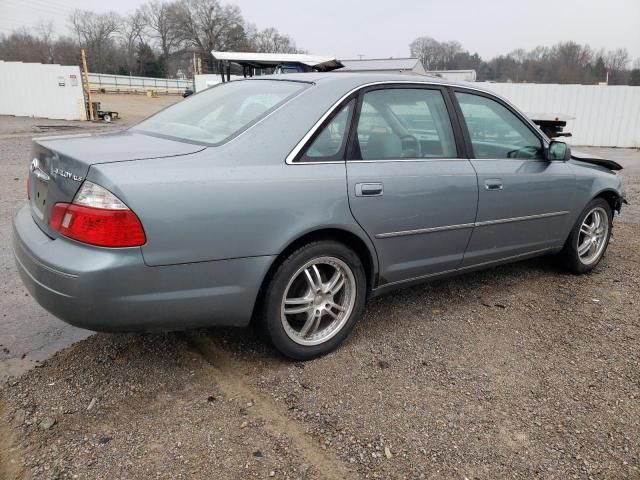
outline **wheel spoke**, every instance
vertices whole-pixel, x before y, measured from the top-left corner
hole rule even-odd
[[[339,279],[333,287],[329,289],[329,293],[334,296],[342,289],[345,284],[345,279],[344,275],[341,274]]]
[[[326,309],[325,312],[330,315],[333,319],[338,319],[338,314],[334,312],[334,311],[329,308],[330,309]]]
[[[319,325],[320,316],[318,311],[311,310],[308,315],[305,323],[299,333],[300,336],[305,337],[309,334],[313,334],[317,329]]]
[[[601,218],[599,213],[594,213],[594,220],[593,227],[593,231],[596,231],[599,227],[601,222]]]
[[[312,309],[313,307],[312,303],[311,302],[307,303],[307,304],[295,307],[287,308],[284,309],[284,313],[289,315],[290,314],[298,314],[306,312]]]
[[[310,304],[313,300],[313,296],[305,295],[305,297],[293,298],[289,298],[285,300],[285,305],[297,305]]]
[[[309,335],[313,335],[317,332],[321,322],[322,315],[323,314],[319,313],[315,316],[315,320],[311,329],[309,333]]]
[[[588,252],[591,247],[591,242],[590,237],[586,237],[588,238],[578,247],[578,252],[579,256],[583,256],[584,255]]]
[[[340,280],[344,279],[344,275],[341,271],[340,269],[336,269],[335,273],[334,274],[329,281],[326,288],[327,292],[333,293],[333,291],[336,286]]]
[[[583,224],[581,227],[580,232],[586,235],[590,235],[592,232],[590,226]]]
[[[340,312],[346,311],[345,310],[345,308],[338,304],[334,302],[329,302],[329,304],[330,308],[338,310]]]
[[[314,293],[319,290],[321,286],[321,281],[316,281],[317,277],[319,280],[319,273],[316,266],[314,265],[311,267],[304,270],[304,271],[307,282]],[[310,268],[315,272],[310,271]],[[315,275],[317,271],[317,276]]]

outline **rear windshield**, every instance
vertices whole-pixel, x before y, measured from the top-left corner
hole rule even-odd
[[[190,97],[164,110],[134,126],[132,130],[188,141],[213,145],[223,143],[263,117],[309,85],[308,83],[277,80],[246,80],[226,83],[210,88],[196,95]]]

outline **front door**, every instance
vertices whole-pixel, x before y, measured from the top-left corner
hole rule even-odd
[[[424,88],[417,86],[372,87],[361,94],[347,157],[347,180],[350,208],[355,218],[376,245],[380,268],[380,284],[395,283],[454,270],[460,265],[474,225],[478,196],[476,175],[469,160],[458,154],[456,138],[461,142],[461,138],[451,121],[453,106],[443,90],[436,87]]]
[[[478,210],[475,227],[461,267],[468,267],[542,251],[562,245],[567,228],[575,181],[571,166],[563,161],[545,161],[543,138],[534,128],[505,104],[482,94],[460,90],[454,93],[467,130],[472,154],[471,162],[478,176]]]

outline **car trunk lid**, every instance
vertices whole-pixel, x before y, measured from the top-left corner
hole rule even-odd
[[[53,206],[60,202],[71,203],[74,197],[92,165],[98,164],[188,155],[203,150],[203,146],[156,137],[134,132],[126,131],[113,134],[99,135],[75,135],[39,138],[33,141],[29,178],[29,190],[31,209],[35,221],[44,231],[52,236],[57,236],[56,232],[51,229],[48,224]]]

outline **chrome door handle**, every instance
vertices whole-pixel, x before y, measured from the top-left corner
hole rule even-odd
[[[383,183],[359,183],[355,185],[355,192],[356,196],[379,196],[383,195]]]
[[[503,188],[503,184],[502,179],[486,179],[484,183],[486,191],[487,190],[502,190]]]

